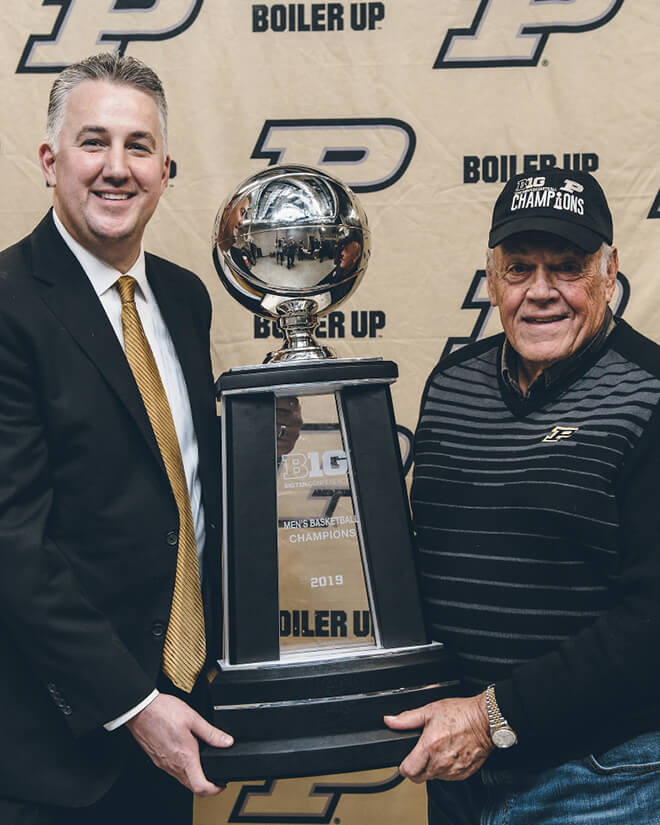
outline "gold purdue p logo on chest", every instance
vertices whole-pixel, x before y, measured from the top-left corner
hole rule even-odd
[[[552,431],[544,437],[542,439],[543,442],[556,442],[570,438],[573,434],[579,430],[579,427],[571,427],[560,425],[553,427]]]

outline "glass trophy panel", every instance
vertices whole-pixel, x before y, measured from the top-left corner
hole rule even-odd
[[[333,648],[374,646],[373,627],[359,542],[358,517],[355,511],[344,445],[338,419],[337,402],[334,394],[301,396],[297,399],[277,398],[277,406],[282,407],[289,403],[301,413],[294,428],[277,425],[278,447],[277,487],[280,624],[280,658],[293,654],[320,649],[329,654]]]

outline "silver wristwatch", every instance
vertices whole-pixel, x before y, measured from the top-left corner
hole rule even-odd
[[[494,686],[492,684],[487,687],[486,694],[486,703],[489,722],[490,734],[491,741],[495,747],[504,749],[511,747],[517,743],[517,735],[502,714],[497,703]]]

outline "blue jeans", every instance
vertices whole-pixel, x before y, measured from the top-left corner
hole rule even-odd
[[[638,736],[603,753],[591,755],[539,773],[482,769],[479,775],[467,781],[473,785],[467,804],[464,790],[459,790],[460,816],[453,812],[457,807],[456,798],[444,808],[443,793],[452,792],[451,785],[466,785],[466,783],[440,783],[439,794],[429,790],[429,825],[540,825],[660,825],[660,731]]]

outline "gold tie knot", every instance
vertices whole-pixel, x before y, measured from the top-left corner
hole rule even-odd
[[[118,278],[117,283],[122,304],[133,303],[136,284],[136,279],[131,276],[125,275]]]

